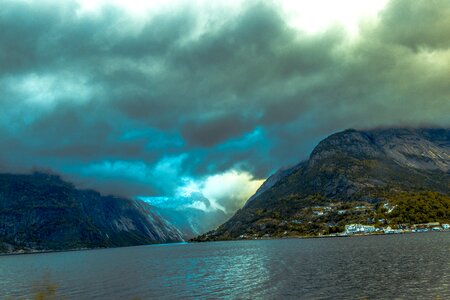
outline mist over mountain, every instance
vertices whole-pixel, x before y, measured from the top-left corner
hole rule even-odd
[[[449,221],[450,214],[450,129],[426,129],[392,128],[360,131],[351,129],[331,135],[317,145],[307,161],[303,161],[291,168],[277,172],[264,183],[261,187],[233,217],[216,230],[199,237],[198,240],[230,239],[245,235],[286,234],[293,230],[298,234],[318,234],[331,227],[342,226],[342,222],[361,221],[367,222],[368,217],[376,215],[377,203],[398,203],[398,197],[417,198],[431,206],[419,208],[417,220],[428,221]],[[354,204],[373,206],[373,211],[347,216],[329,215],[314,219],[312,208],[347,206]],[[410,221],[415,221],[416,207],[409,207]],[[397,216],[394,209],[393,220],[404,221],[404,216]],[[287,222],[292,222],[303,225],[288,227]],[[398,211],[404,208],[399,206]]]
[[[134,199],[140,197],[165,197],[170,205],[178,190],[193,182],[199,185],[211,178],[234,173],[242,188],[265,179],[281,166],[292,165],[306,158],[317,143],[330,133],[348,128],[371,128],[379,126],[450,126],[450,88],[448,82],[450,55],[449,1],[400,0],[388,1],[309,1],[254,0],[250,1],[171,1],[2,0],[0,16],[0,173],[29,173],[32,169],[51,170],[62,175],[78,187]],[[225,211],[233,213],[249,198],[246,192],[244,197],[219,199]],[[130,10],[136,4],[140,9]]]
[[[216,210],[209,212],[194,208],[167,208],[155,207],[155,210],[163,217],[167,220],[181,232],[183,239],[188,240],[207,232],[217,227],[229,219],[233,215],[227,214],[220,210]]]

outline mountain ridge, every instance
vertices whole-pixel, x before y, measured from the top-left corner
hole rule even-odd
[[[0,174],[0,252],[25,252],[90,248],[114,247],[183,241],[180,232],[149,205],[141,201],[133,200],[111,196],[105,196],[93,190],[78,190],[70,183],[63,181],[59,176],[39,173],[28,174]]]
[[[449,206],[450,174],[450,130],[442,128],[387,128],[361,131],[350,129],[330,135],[319,143],[310,154],[309,159],[270,177],[257,193],[228,221],[216,229],[194,240],[232,239],[249,233],[254,235],[279,233],[280,230],[286,231],[287,226],[281,226],[286,220],[291,221],[302,222],[301,217],[311,224],[315,222],[311,212],[306,213],[307,209],[315,206],[340,205],[345,206],[345,203],[364,202],[371,207],[370,215],[377,211],[376,205],[385,202],[395,202],[394,198],[403,193],[423,193],[430,192],[437,193],[437,200],[445,204],[446,218],[450,218]],[[326,229],[320,224],[320,229],[307,225],[297,228],[297,233],[318,234]],[[341,219],[333,216],[333,221],[321,220],[327,223],[339,223]],[[270,223],[271,230],[258,230]],[[359,216],[355,221],[363,217]]]

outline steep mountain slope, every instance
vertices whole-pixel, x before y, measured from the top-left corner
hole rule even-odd
[[[450,218],[450,129],[378,129],[365,131],[349,130],[334,134],[320,142],[311,154],[309,159],[291,168],[277,173],[269,179],[230,220],[216,230],[199,237],[198,240],[230,239],[245,235],[260,236],[294,232],[301,235],[325,233],[332,228],[340,226],[345,222],[380,219],[384,220],[381,215],[388,218],[380,207],[381,203],[393,205],[398,196],[407,193],[420,193],[410,198],[426,199],[424,201],[437,201],[439,209],[444,211],[434,217],[446,220]],[[365,207],[363,214],[358,212],[354,207]]]
[[[57,176],[36,173],[32,175],[22,175],[0,174],[0,252],[43,250],[58,250],[82,248],[110,247],[182,241],[180,232],[153,210],[151,206],[143,202],[101,195],[95,191],[75,189],[71,184],[63,181]]]
[[[168,208],[154,207],[161,215],[178,229],[182,233],[182,237],[186,240],[188,240],[206,232],[218,226],[227,220],[231,216],[227,216],[223,211],[219,210],[208,212],[193,208],[186,208],[184,207],[179,209],[175,208]]]

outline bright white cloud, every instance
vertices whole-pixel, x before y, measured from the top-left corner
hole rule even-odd
[[[343,26],[351,34],[357,34],[360,21],[365,20],[372,19],[376,17],[379,11],[385,7],[387,0],[373,0],[369,1],[353,0],[342,0],[338,1],[332,0],[316,0],[286,1],[280,0],[276,2],[279,3],[283,10],[289,18],[290,24],[298,28],[311,34],[324,30],[332,24],[337,23]]]
[[[314,34],[327,28],[331,25],[337,23],[343,26],[350,34],[354,35],[358,33],[358,28],[360,21],[375,19],[379,11],[385,7],[387,0],[372,0],[368,1],[354,0],[301,0],[297,1],[283,0],[273,0],[272,2],[279,6],[287,18],[289,23],[293,26],[307,33]],[[188,7],[196,12],[198,24],[202,27],[199,31],[208,30],[215,26],[223,24],[227,20],[229,16],[238,14],[243,7],[258,1],[238,0],[224,0],[218,1],[196,0],[173,0],[161,1],[117,0],[77,0],[80,5],[79,13],[81,14],[98,12],[107,5],[113,5],[118,7],[137,17],[147,19],[161,12],[171,12]]]
[[[140,196],[139,199],[146,201],[154,205],[164,207],[193,208],[209,212],[212,211],[221,210],[227,214],[231,214],[244,205],[247,199],[251,197],[262,184],[264,180],[255,179],[250,173],[244,171],[230,170],[223,173],[207,176],[202,179],[182,178],[180,186],[176,188],[173,197],[150,197]]]
[[[203,184],[202,193],[210,202],[213,208],[220,209],[229,214],[229,209],[236,209],[242,206],[248,198],[256,192],[263,182],[263,180],[255,180],[251,174],[247,172],[239,172],[235,170],[231,170],[224,173],[207,177]]]

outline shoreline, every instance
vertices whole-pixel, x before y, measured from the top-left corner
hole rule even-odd
[[[165,245],[182,244],[186,244],[189,242],[174,242],[172,243],[159,243],[149,244],[135,245],[123,246],[107,247],[85,248],[61,249],[63,250],[34,250],[26,251],[20,250],[12,252],[7,253],[3,252],[0,252],[0,257],[4,256],[27,255],[53,253],[69,252],[82,251],[99,250],[114,249],[131,247],[146,246],[160,246]]]
[[[385,233],[381,232],[377,233],[357,234],[335,235],[308,236],[292,236],[270,237],[266,237],[244,238],[237,238],[218,240],[196,241],[190,240],[189,243],[199,243],[216,242],[239,241],[265,240],[272,240],[295,239],[309,239],[332,238],[355,238],[359,237],[380,236],[384,236],[410,234],[420,234],[446,232],[450,232],[450,230],[442,230],[438,231],[417,232],[413,232],[389,233]]]
[[[175,245],[180,244],[196,244],[212,242],[220,242],[243,241],[271,240],[299,239],[312,239],[335,238],[355,238],[377,236],[412,234],[440,233],[450,233],[450,230],[443,230],[439,231],[417,232],[388,233],[359,234],[345,235],[333,235],[311,236],[295,236],[273,237],[242,238],[230,239],[219,240],[199,241],[194,241],[167,243],[144,244],[140,245],[121,246],[115,247],[82,248],[67,249],[61,250],[37,250],[25,251],[21,250],[13,252],[7,253],[0,253],[0,257],[7,256],[31,255],[36,254],[70,252],[80,251],[101,250],[123,248],[129,247],[150,246]]]
[[[78,248],[59,250],[31,250],[29,251],[19,250],[11,252],[0,252],[0,257],[3,256],[24,255],[42,254],[49,253],[71,252],[77,251],[98,250],[104,249],[121,248],[119,247],[110,247],[102,248],[98,247],[100,248]]]

